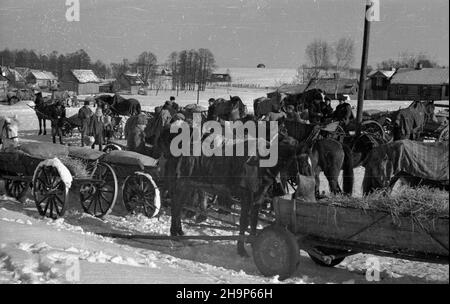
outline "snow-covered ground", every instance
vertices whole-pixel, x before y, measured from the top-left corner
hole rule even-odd
[[[170,216],[164,212],[157,218],[149,219],[140,215],[127,215],[121,202],[117,203],[112,213],[102,220],[82,213],[78,201],[70,201],[65,217],[54,221],[39,216],[30,195],[23,204],[1,194],[4,186],[0,183],[0,283],[208,283],[279,283],[277,278],[266,278],[261,276],[251,258],[242,258],[237,255],[235,243],[228,241],[219,242],[193,241],[176,242],[170,241],[113,239],[100,236],[99,233],[130,233],[156,235],[169,235]],[[348,257],[336,268],[320,268],[302,251],[299,267],[294,276],[281,283],[368,283],[366,273],[375,260],[380,263],[380,283],[449,283],[449,265],[429,264],[361,254]],[[0,115],[18,115],[21,122],[21,140],[30,141],[36,140],[50,142],[50,136],[37,136],[38,123],[34,113],[23,101],[13,106],[0,105]],[[238,95],[250,106],[255,98],[265,95],[266,91],[241,89],[217,90],[201,92],[201,104],[206,105],[208,98]],[[222,230],[212,227],[196,226],[192,220],[185,220],[184,229],[187,235],[229,235],[236,232]],[[175,93],[162,91],[158,96],[133,96],[142,102],[144,108],[150,110],[164,102]],[[409,104],[404,102],[367,102],[367,109],[392,110]],[[181,105],[195,103],[197,94],[182,92],[176,99]],[[362,168],[357,168],[355,191],[359,191],[363,172]],[[76,132],[75,137],[66,141],[74,145],[80,141]],[[212,226],[224,226],[217,221],[209,220],[205,224]],[[76,114],[78,108],[68,108],[68,115]],[[326,183],[322,181],[323,191],[329,191]],[[251,254],[251,246],[246,248]]]

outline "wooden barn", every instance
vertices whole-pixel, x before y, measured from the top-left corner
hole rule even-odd
[[[99,79],[92,70],[80,70],[71,70],[65,73],[60,80],[60,89],[63,90],[73,91],[78,95],[82,95],[99,94],[99,85],[101,81]]]
[[[34,85],[40,88],[41,89],[46,89],[51,88],[56,86],[58,81],[57,77],[51,72],[47,71],[39,70],[29,70],[29,71],[26,76],[26,79],[27,83]]]
[[[337,73],[331,78],[324,78],[312,79],[307,86],[307,90],[316,89],[320,89],[326,92],[327,96],[332,99],[337,99],[341,96],[346,95],[350,96],[351,99],[356,99],[358,92],[358,79],[341,78]]]
[[[0,66],[1,73],[8,81],[8,86],[14,88],[26,88],[27,86],[26,79],[16,70],[12,68],[3,66],[1,68]]]
[[[420,64],[415,69],[407,68],[400,68],[391,79],[388,92],[388,96],[390,100],[449,100],[449,68],[422,68]]]
[[[139,89],[143,87],[144,87],[144,81],[143,81],[138,73],[123,73],[125,74],[121,74],[117,80],[119,84],[120,90],[127,91],[134,95],[138,94]]]
[[[390,84],[391,79],[395,73],[396,69],[391,70],[377,70],[373,71],[368,74],[368,78],[366,84],[365,99],[372,100],[388,100],[388,91]]]

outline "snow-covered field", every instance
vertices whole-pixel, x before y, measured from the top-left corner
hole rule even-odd
[[[0,283],[7,283],[221,283],[279,283],[277,278],[265,278],[260,275],[251,258],[242,258],[237,255],[235,243],[227,241],[223,242],[189,241],[180,242],[147,240],[125,240],[102,237],[97,233],[132,233],[156,235],[169,235],[170,216],[164,212],[157,218],[149,219],[140,215],[127,215],[120,201],[112,212],[103,221],[82,213],[78,201],[70,201],[65,217],[54,221],[39,216],[30,195],[23,204],[2,194],[3,186],[0,181]],[[449,283],[449,265],[429,264],[360,254],[346,258],[337,268],[322,268],[313,263],[305,252],[301,252],[300,266],[292,278],[281,283],[368,283],[366,272],[374,258],[380,263],[380,283]],[[24,140],[51,141],[50,136],[37,136],[38,123],[34,113],[23,101],[13,106],[0,105],[0,115],[18,115],[21,125],[20,138]],[[266,90],[220,89],[201,92],[200,103],[206,106],[208,98],[238,95],[251,107],[253,99],[265,95]],[[234,233],[212,227],[196,226],[192,220],[185,220],[184,228],[187,235],[228,235]],[[144,109],[150,110],[166,101],[174,92],[161,92],[158,96],[133,96],[142,102]],[[404,102],[367,102],[366,109],[392,110],[409,104]],[[196,94],[180,92],[177,101],[182,105],[196,102]],[[355,191],[359,191],[363,170],[357,167]],[[224,225],[209,219],[206,223],[212,226]],[[76,145],[79,141],[79,136],[67,141]],[[68,115],[75,114],[78,109],[68,108]],[[323,190],[327,192],[327,185],[322,181]],[[251,254],[251,246],[246,248]]]

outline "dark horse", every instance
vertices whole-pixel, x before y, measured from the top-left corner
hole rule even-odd
[[[341,192],[338,182],[338,178],[341,170],[343,170],[343,192],[347,194],[352,194],[354,180],[352,152],[349,147],[331,138],[319,139],[320,126],[308,125],[293,121],[284,121],[287,134],[297,140],[301,145],[302,152],[309,155],[312,162],[316,183],[316,194],[319,194],[319,188],[320,184],[319,175],[322,170],[329,181],[330,192],[337,193]]]
[[[52,112],[53,114],[54,102],[52,101],[45,101],[42,95],[42,92],[38,92],[35,96],[35,107],[34,109],[39,122],[39,131],[38,135],[42,135],[40,134],[46,135],[46,120],[51,120]],[[42,132],[42,128],[43,126],[43,130]]]
[[[278,151],[278,163],[272,168],[263,168],[258,166],[258,157],[249,155],[228,157],[224,156],[182,156],[178,158],[172,157],[168,160],[173,171],[168,175],[173,175],[173,187],[177,190],[172,201],[171,212],[172,219],[170,233],[174,236],[183,235],[181,220],[181,211],[187,197],[186,193],[194,189],[225,197],[233,195],[238,197],[241,205],[240,218],[240,236],[237,246],[238,254],[242,256],[248,256],[244,246],[245,240],[245,233],[250,222],[250,235],[255,235],[260,206],[264,196],[274,181],[274,177],[287,168],[292,168],[296,152],[295,147],[290,145],[284,145],[280,143]]]
[[[246,117],[248,113],[247,114],[247,109],[245,105],[242,101],[239,96],[230,96],[230,100],[226,100],[222,98],[216,99],[214,103],[214,119],[220,119],[226,121],[234,121],[242,119]]]
[[[405,109],[401,109],[397,111],[393,112],[391,117],[392,123],[393,135],[394,141],[406,139],[414,140],[418,139],[423,128],[426,122],[430,121],[435,119],[434,112],[435,107],[433,101],[427,102],[414,101],[409,107]]]
[[[119,115],[128,116],[132,116],[137,115],[141,113],[141,106],[138,100],[134,99],[126,99],[121,96],[117,94],[112,96],[106,94],[95,97],[96,105],[100,107],[104,110],[111,109],[112,114]]]

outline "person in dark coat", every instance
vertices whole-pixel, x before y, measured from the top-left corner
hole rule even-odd
[[[309,107],[309,120],[311,124],[320,124],[323,117],[323,115],[321,109],[322,96],[319,92],[314,98],[313,101]]]
[[[89,130],[90,118],[94,115],[93,111],[89,108],[90,103],[87,99],[85,102],[84,100],[84,106],[79,109],[78,114],[78,118],[80,119],[81,125],[80,131],[81,133],[81,146],[84,147],[84,143],[83,138],[87,135]]]
[[[62,128],[64,124],[64,121],[66,117],[66,111],[64,106],[62,102],[58,101],[53,109],[52,108],[51,115],[51,121],[52,135],[53,143],[56,143],[56,136],[60,137],[59,138],[60,144],[63,144],[62,139]]]
[[[339,100],[339,104],[336,108],[333,115],[334,119],[335,120],[341,122],[344,127],[344,129],[349,125],[350,121],[354,118],[353,115],[352,109],[350,104],[346,102],[347,98],[344,96],[340,96]]]
[[[217,119],[217,117],[215,115],[215,100],[214,98],[210,98],[208,101],[209,106],[208,109],[207,120],[209,121],[213,121]]]
[[[102,151],[104,131],[104,121],[103,112],[101,108],[97,107],[94,115],[90,117],[89,131],[89,135],[94,137],[95,141],[91,148],[94,149],[96,144],[99,145],[99,150]]]
[[[325,101],[321,103],[321,111],[323,115],[322,120],[322,122],[324,122],[328,119],[332,118],[333,116],[333,109],[331,106],[331,100],[329,97],[325,97]]]

